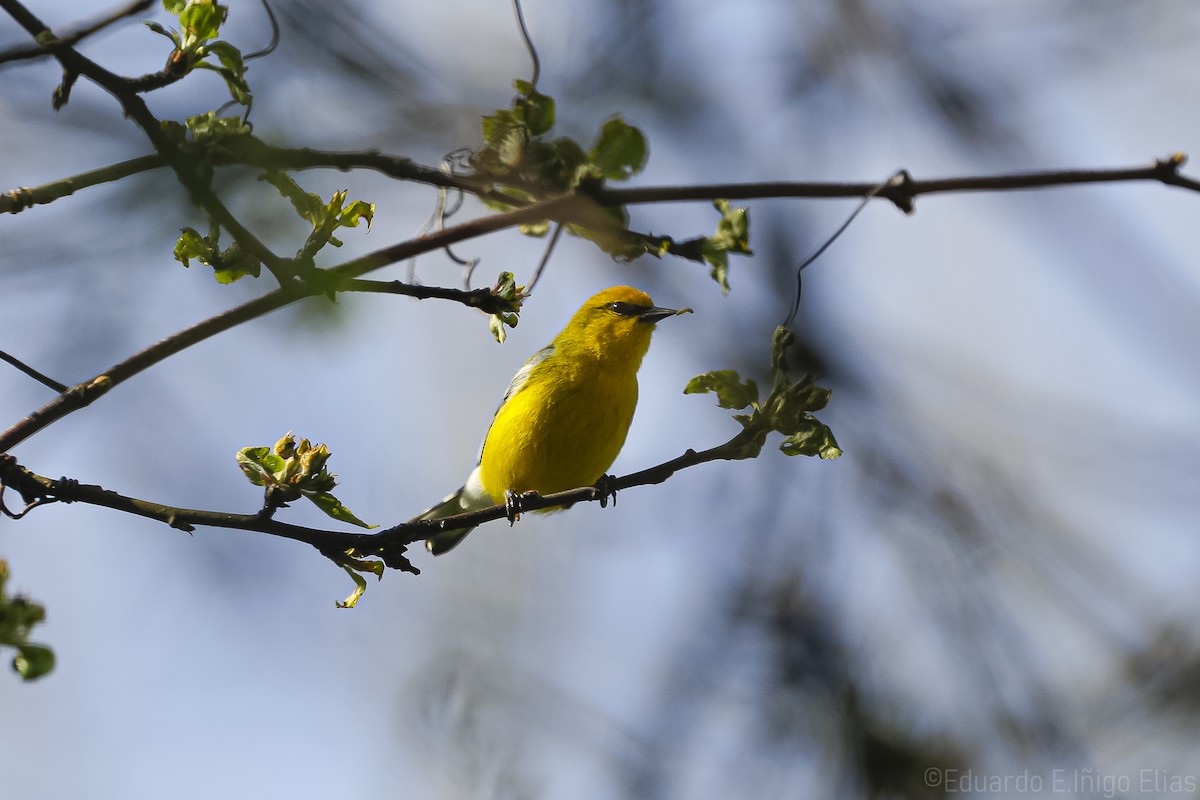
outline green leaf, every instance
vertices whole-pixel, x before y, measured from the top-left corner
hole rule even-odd
[[[527,296],[524,286],[516,284],[513,273],[504,271],[499,274],[497,281],[490,290],[493,295],[506,303],[508,309],[489,315],[489,330],[498,343],[503,344],[507,336],[506,326],[510,328],[515,328],[519,321],[519,314],[522,303]]]
[[[842,453],[835,440],[831,430],[825,425],[810,417],[810,425],[786,437],[780,446],[780,450],[789,456],[803,455],[810,456],[818,456],[822,459],[834,459],[839,457]]]
[[[353,608],[366,590],[366,582],[362,575],[367,573],[375,575],[378,580],[382,578],[385,567],[384,561],[354,558],[352,549],[340,558],[343,569],[350,575],[356,586],[354,592],[343,601],[335,603],[340,608]]]
[[[343,566],[343,568],[355,583],[355,590],[343,601],[334,601],[337,608],[354,608],[361,597],[367,588],[367,584],[365,580],[358,572],[347,566]]]
[[[759,404],[757,386],[749,380],[743,382],[735,370],[717,370],[693,378],[685,389],[685,393],[717,392],[720,407],[726,408],[752,408],[751,413],[732,415],[744,430],[722,448],[733,454],[729,458],[753,458],[759,454],[769,432],[779,432],[785,437],[780,446],[781,451],[790,456],[800,455],[817,456],[823,459],[834,459],[842,454],[831,430],[809,413],[825,406],[830,396],[829,390],[816,385],[814,376],[806,373],[794,382],[787,372],[786,350],[794,344],[794,336],[786,327],[776,328],[772,343],[772,390],[766,399]]]
[[[301,496],[306,497],[326,514],[340,521],[366,528],[379,527],[363,522],[329,492],[337,485],[336,477],[327,471],[327,462],[331,454],[327,446],[323,444],[314,445],[306,438],[298,439],[290,432],[270,447],[260,446],[242,448],[236,455],[237,464],[252,484],[265,487],[270,492],[276,489],[276,495],[268,494],[267,499],[270,503],[273,496],[291,500]]]
[[[749,247],[749,216],[747,208],[731,208],[727,200],[718,199],[713,202],[714,207],[721,213],[716,232],[704,240],[702,246],[703,257],[711,265],[711,277],[721,286],[724,295],[729,292],[728,275],[728,253],[751,255]]]
[[[207,264],[211,256],[211,248],[206,239],[193,228],[187,227],[182,229],[173,251],[174,258],[186,267],[190,267],[190,259],[195,258]]]
[[[366,523],[353,514],[349,509],[328,492],[312,493],[305,492],[304,495],[326,514],[334,519],[368,529],[375,528],[380,526]]]
[[[224,137],[249,135],[251,130],[241,117],[236,116],[218,117],[216,111],[210,111],[205,113],[188,117],[185,122],[186,129],[191,133],[193,142],[201,142],[205,140],[216,140]]]
[[[338,218],[338,224],[342,227],[357,227],[360,221],[365,221],[369,230],[373,221],[375,210],[375,204],[359,200],[352,202],[349,206],[342,210]]]
[[[217,56],[221,66],[240,78],[244,75],[246,69],[242,55],[239,49],[226,41],[215,41],[206,46],[207,52]]]
[[[273,483],[275,470],[266,465],[265,458],[272,453],[269,447],[248,447],[238,451],[236,455],[237,464],[246,476],[254,485],[263,486]]]
[[[199,61],[194,67],[206,69],[216,72],[222,76],[235,102],[244,106],[249,106],[252,100],[250,88],[245,78],[246,69],[240,50],[227,42],[219,41],[207,44],[200,49],[200,56],[205,57],[209,54],[217,55],[220,65],[205,61]]]
[[[191,0],[179,14],[179,19],[186,35],[197,41],[207,41],[218,37],[220,27],[227,17],[228,8],[215,2],[207,2],[203,0]]]
[[[142,23],[152,31],[166,37],[171,40],[173,47],[177,50],[181,48],[182,44],[179,33],[173,30],[169,30],[157,22],[147,20]]]
[[[42,645],[30,644],[17,645],[17,655],[13,658],[12,665],[15,671],[26,681],[34,680],[47,674],[52,671],[55,665],[55,655],[51,649]]]
[[[731,288],[728,282],[728,257],[726,252],[722,251],[709,252],[705,251],[704,257],[710,266],[710,276],[721,288],[723,294],[728,294]]]
[[[761,421],[756,413],[749,415],[733,415],[736,420],[743,425],[743,430],[730,442],[730,459],[748,459],[757,458],[763,447],[770,430]]]
[[[43,606],[20,595],[8,596],[6,589],[9,572],[7,562],[0,558],[0,646],[12,646],[17,652],[11,663],[14,669],[26,682],[50,673],[54,666],[54,654],[47,646],[29,643],[28,637],[34,627],[45,620],[45,611]]]
[[[299,216],[313,224],[318,225],[323,214],[324,203],[318,195],[305,192],[292,178],[285,173],[276,171],[269,171],[260,176],[260,180],[265,180],[277,189],[281,195],[291,202]]]
[[[186,267],[190,267],[190,259],[195,258],[203,264],[213,267],[216,280],[226,285],[247,275],[258,277],[261,271],[261,265],[255,258],[242,252],[236,242],[222,252],[219,247],[219,228],[214,224],[207,236],[201,236],[198,231],[190,227],[182,229],[173,251],[174,258]]]
[[[162,5],[167,12],[177,17],[182,13],[188,2],[188,0],[163,0]]]
[[[732,409],[740,409],[758,403],[758,388],[753,380],[742,381],[736,370],[727,369],[712,371],[693,377],[685,387],[684,394],[693,394],[713,392],[717,394],[718,404],[721,408]]]
[[[525,127],[531,136],[540,136],[548,132],[554,125],[556,112],[555,107],[555,102],[552,97],[539,93],[528,81],[516,80],[513,85],[521,95],[515,103],[521,110]]]
[[[346,202],[348,193],[344,190],[334,192],[330,200],[326,203],[318,195],[306,192],[287,174],[275,171],[269,171],[260,176],[260,180],[266,180],[291,202],[298,214],[313,226],[313,231],[305,245],[303,255],[309,259],[328,243],[340,247],[342,242],[332,235],[339,227],[357,227],[361,221],[366,221],[369,230],[372,224],[376,208],[374,204],[363,201],[353,201],[347,207]]]
[[[522,114],[515,110],[499,109],[492,115],[483,117],[482,128],[486,147],[478,156],[487,170],[502,173],[512,169],[521,163],[527,141],[529,136]]]
[[[620,116],[607,121],[602,127],[597,139],[588,154],[588,161],[597,168],[604,178],[612,180],[626,180],[641,171],[645,164],[648,156],[648,147],[645,137],[639,129],[629,124]]]

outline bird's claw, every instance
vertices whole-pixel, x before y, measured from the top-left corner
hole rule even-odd
[[[606,473],[597,481],[594,487],[600,494],[599,501],[602,508],[606,508],[610,497],[615,508],[617,499],[617,489],[615,476]]]
[[[520,493],[510,490],[505,492],[505,505],[506,517],[511,527],[520,517],[524,510],[524,500],[538,496],[538,492],[530,491]]]

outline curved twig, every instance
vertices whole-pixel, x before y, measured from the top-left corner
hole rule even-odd
[[[307,297],[322,293],[327,287],[314,283],[274,291],[217,315],[176,333],[115,365],[107,371],[69,389],[41,408],[24,418],[0,435],[0,452],[5,452],[60,418],[86,406],[118,384],[171,356],[201,341],[245,322],[259,317]],[[338,281],[355,278],[390,264],[464,240],[502,229],[556,216],[567,212],[571,205],[580,202],[578,198],[566,197],[478,219],[393,245],[346,262],[326,272],[335,289]],[[478,306],[473,293],[411,286],[413,296],[425,296],[456,300],[470,306]]]
[[[193,201],[233,237],[242,249],[262,263],[283,286],[294,282],[295,271],[292,264],[278,256],[239,222],[219,198],[192,161],[165,133],[160,123],[128,80],[106,69],[69,46],[57,41],[51,50],[64,69],[64,81],[60,89],[65,89],[76,76],[84,76],[110,93],[119,103],[124,113],[142,129],[156,151],[161,154],[188,191]],[[40,40],[53,36],[52,31],[17,0],[0,0],[0,6],[33,37]],[[57,94],[56,103],[65,103],[65,91]]]
[[[55,43],[45,47],[38,45],[16,47],[0,53],[0,63],[29,59],[51,55],[56,47],[68,47],[73,46],[82,40],[126,18],[147,10],[154,4],[153,0],[135,0],[135,1],[101,16],[90,22],[83,23],[69,30],[57,39]]]

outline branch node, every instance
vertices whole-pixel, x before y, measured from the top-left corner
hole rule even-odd
[[[915,210],[914,200],[915,196],[915,182],[909,172],[905,169],[901,169],[889,180],[886,187],[881,194],[891,201],[900,210],[906,214],[912,214]]]
[[[12,487],[20,494],[23,501],[28,505],[47,498],[47,487],[39,481],[34,474],[20,465],[14,457],[8,454],[1,454],[0,459],[0,492],[5,487]],[[5,509],[7,515],[12,516],[9,512]]]
[[[9,213],[15,214],[33,206],[35,203],[35,198],[33,189],[28,187],[19,187],[6,192],[3,196],[8,202],[8,206],[5,210]]]
[[[1177,177],[1180,169],[1187,163],[1187,154],[1181,151],[1177,151],[1164,158],[1156,159],[1154,163],[1154,169],[1162,177]]]
[[[79,484],[77,480],[62,476],[49,487],[50,491],[58,501],[65,503],[72,503],[76,501],[78,492]]]
[[[194,532],[195,528],[192,524],[179,520],[175,513],[170,513],[164,521],[172,528],[186,532],[190,534]]]
[[[107,375],[100,375],[95,378],[84,388],[84,392],[90,399],[94,399],[108,392],[114,385],[113,380]]]
[[[61,82],[55,89],[52,94],[52,107],[57,112],[67,105],[69,101],[71,91],[80,74],[69,67],[63,66],[63,77]]]

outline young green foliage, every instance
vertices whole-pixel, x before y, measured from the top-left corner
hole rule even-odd
[[[496,110],[482,120],[483,147],[472,156],[471,164],[479,175],[492,179],[501,192],[521,199],[538,200],[600,185],[607,180],[620,181],[628,179],[642,170],[647,160],[648,145],[642,132],[619,116],[606,120],[588,150],[569,137],[548,138],[556,117],[554,98],[541,94],[530,82],[518,80],[513,83],[518,93],[511,108]],[[629,259],[657,249],[657,244],[627,231],[628,215],[625,207],[603,208],[597,206],[586,223],[567,225],[567,231],[590,240],[615,257]],[[543,222],[523,225],[521,231],[532,236],[544,236],[550,227]],[[491,207],[502,210],[508,207],[502,201],[488,201]]]
[[[739,207],[731,208],[728,201],[724,199],[713,200],[713,205],[721,214],[715,234],[704,239],[701,247],[704,260],[711,266],[711,276],[721,287],[724,294],[728,294],[730,288],[727,278],[729,253],[752,255],[749,245],[749,209]]]
[[[527,296],[524,286],[516,285],[513,273],[505,271],[501,273],[496,284],[492,288],[490,292],[508,302],[509,310],[489,315],[489,329],[498,343],[503,344],[507,335],[505,327],[515,328],[519,321],[519,314],[522,303]]]
[[[220,28],[228,16],[228,8],[214,0],[163,0],[164,9],[178,19],[179,29],[165,27],[153,21],[143,22],[151,30],[168,38],[174,47],[168,58],[166,72],[180,77],[198,68],[215,72],[223,78],[234,101],[248,108],[252,102],[252,95],[245,78],[246,68],[242,55],[238,49],[227,42],[217,40],[220,34]],[[212,55],[217,61],[208,60]]]
[[[298,443],[290,431],[271,447],[249,447],[239,450],[236,456],[238,465],[252,484],[266,488],[266,508],[279,508],[302,496],[307,498],[325,513],[335,519],[366,528],[378,527],[363,522],[330,493],[336,485],[336,476],[329,473],[325,467],[330,454],[325,444],[312,445],[308,439],[300,439]]]
[[[212,179],[214,155],[227,140],[250,136],[250,127],[239,117],[219,117],[214,110],[189,117],[182,123],[165,119],[161,124],[163,132],[168,139],[187,155],[189,162],[195,170],[197,178],[206,184],[210,184]]]
[[[615,117],[610,119],[603,125],[595,143],[588,153],[588,164],[590,171],[605,179],[622,181],[629,179],[642,171],[648,158],[648,144],[642,132],[637,128],[628,124],[622,117]]]
[[[33,627],[45,620],[44,607],[20,595],[10,597],[5,590],[9,574],[7,563],[0,558],[0,647],[7,646],[17,649],[11,666],[24,681],[31,681],[43,676],[54,669],[55,657],[53,651],[46,646],[30,643],[28,637]]]
[[[299,255],[301,260],[310,261],[314,255],[328,244],[338,247],[342,247],[343,242],[332,234],[340,228],[357,228],[360,222],[365,221],[369,232],[374,217],[375,205],[359,199],[347,204],[348,192],[344,190],[335,191],[327,203],[318,195],[306,192],[289,176],[283,172],[269,171],[259,177],[275,187],[281,195],[290,201],[299,216],[311,224],[313,229]]]
[[[816,385],[814,376],[807,373],[796,383],[788,375],[786,352],[795,337],[787,328],[781,326],[775,330],[772,346],[772,389],[766,400],[759,404],[759,387],[751,380],[743,381],[735,370],[713,371],[694,377],[684,390],[685,394],[716,392],[720,407],[734,409],[751,408],[751,413],[733,415],[743,426],[743,432],[730,443],[730,459],[757,458],[769,432],[776,431],[785,436],[779,448],[787,455],[818,456],[823,459],[834,459],[842,454],[830,429],[810,413],[824,408],[829,399],[830,391]]]
[[[382,579],[385,566],[383,561],[372,559],[362,559],[354,558],[349,552],[345,555],[339,557],[339,562],[343,568],[352,579],[355,585],[353,592],[342,601],[335,601],[336,608],[354,608],[366,589],[367,584],[363,574],[369,573],[375,575],[378,581]]]
[[[204,236],[190,226],[183,228],[174,248],[173,253],[174,258],[186,267],[190,267],[190,260],[194,258],[201,263],[213,268],[216,280],[223,284],[229,284],[247,275],[258,277],[261,271],[261,264],[258,260],[242,251],[236,241],[223,251],[219,243],[220,229],[215,223],[211,223],[209,233]]]

